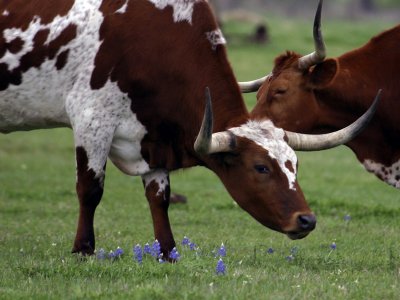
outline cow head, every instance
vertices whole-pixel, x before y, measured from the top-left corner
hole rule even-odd
[[[270,118],[277,127],[300,132],[310,132],[326,131],[327,122],[323,117],[330,121],[338,118],[334,111],[327,117],[324,100],[342,96],[331,87],[340,83],[344,80],[338,79],[339,75],[348,72],[344,69],[339,70],[338,59],[325,59],[325,47],[321,31],[321,18],[322,0],[320,0],[314,21],[313,31],[315,51],[310,54],[302,56],[293,52],[288,52],[276,58],[273,71],[265,77],[252,81],[239,83],[242,92],[258,91],[257,98],[257,103],[251,113],[251,118],[255,119]],[[370,119],[375,110],[380,98],[381,91],[379,90],[376,97],[369,110],[354,123],[346,128],[351,127],[363,119]],[[332,146],[320,148],[314,145],[311,149],[303,145],[293,146],[298,150],[322,150]],[[363,130],[364,126],[360,126],[358,130],[354,131],[343,143],[347,143]],[[324,144],[323,138],[320,143]]]
[[[230,128],[224,132],[212,133],[213,121],[210,95],[207,91],[207,103],[202,125],[194,147],[197,153],[203,157],[208,167],[218,175],[233,198],[240,206],[262,224],[274,230],[288,234],[289,238],[296,239],[303,238],[315,227],[316,219],[314,215],[310,210],[305,200],[302,192],[296,180],[297,160],[295,153],[286,142],[285,132],[281,129],[276,128],[270,120],[250,120],[240,126]]]
[[[371,108],[364,116],[349,127],[336,132],[320,136],[316,135],[305,135],[287,131],[275,127],[271,121],[266,119],[250,119],[245,123],[222,132],[213,133],[213,119],[211,97],[207,88],[206,95],[206,105],[202,125],[194,145],[195,151],[205,159],[206,165],[216,173],[221,179],[228,191],[238,204],[262,224],[274,230],[285,233],[291,238],[296,239],[305,237],[315,227],[316,221],[314,214],[309,209],[296,179],[297,165],[297,158],[293,149],[302,150],[319,150],[336,146],[351,138],[370,120],[376,107]]]

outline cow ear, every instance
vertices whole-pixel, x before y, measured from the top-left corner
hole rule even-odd
[[[310,70],[310,82],[313,88],[318,89],[318,88],[322,88],[326,86],[330,83],[332,82],[335,77],[338,70],[338,65],[337,60],[333,59],[328,59],[323,62],[319,64],[318,64]]]

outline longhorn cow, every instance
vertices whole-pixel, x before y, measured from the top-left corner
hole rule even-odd
[[[370,117],[373,110],[353,125],[332,136],[309,136],[283,131],[264,118],[256,120],[250,117],[227,59],[224,38],[206,1],[198,0],[185,1],[131,0],[122,1],[104,0],[37,0],[0,2],[0,133],[43,128],[68,127],[73,130],[76,153],[77,175],[76,188],[80,209],[76,236],[72,251],[84,254],[93,254],[95,247],[93,220],[96,208],[102,197],[107,157],[123,172],[129,175],[142,177],[153,220],[155,235],[165,256],[175,245],[168,215],[170,189],[169,173],[177,169],[201,165],[216,173],[236,202],[259,222],[294,239],[305,237],[316,226],[316,218],[307,205],[296,178],[297,158],[290,145],[305,145],[322,148],[343,143],[354,136]]]
[[[378,90],[383,90],[381,103],[371,124],[358,136],[346,144],[356,155],[359,161],[365,166],[366,170],[373,173],[385,182],[400,189],[400,135],[399,114],[397,110],[400,93],[398,83],[400,64],[400,53],[399,49],[400,31],[399,25],[372,38],[366,45],[346,53],[338,57],[325,59],[326,51],[321,31],[321,11],[322,1],[320,1],[314,23],[314,39],[316,50],[311,54],[304,56],[289,51],[276,58],[273,70],[269,75],[254,81],[241,84],[242,90],[246,92],[258,90],[256,105],[251,113],[251,118],[270,118],[276,126],[289,130],[305,133],[320,133],[329,132],[345,126],[353,121],[367,109]]]

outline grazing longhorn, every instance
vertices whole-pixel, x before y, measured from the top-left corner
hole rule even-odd
[[[352,137],[371,115],[372,109],[355,127],[344,129],[346,137],[328,136],[310,136],[287,132],[276,127],[266,118],[253,119],[249,115],[227,58],[224,38],[206,1],[198,0],[173,1],[169,0],[52,0],[28,0],[24,1],[2,1],[0,8],[0,132],[5,133],[21,130],[58,127],[70,127],[73,131],[76,152],[77,178],[76,188],[80,207],[77,232],[72,251],[84,254],[93,254],[95,247],[93,220],[96,208],[102,197],[107,157],[123,172],[129,175],[142,177],[153,220],[155,237],[160,243],[163,254],[167,255],[175,245],[168,215],[170,190],[169,173],[174,170],[200,165],[216,173],[236,202],[263,225],[297,239],[305,237],[316,226],[316,218],[307,205],[296,178],[297,158],[290,145],[316,144],[320,148],[340,144]]]
[[[288,52],[276,58],[272,73],[262,79],[243,84],[242,88],[246,91],[253,91],[259,88],[257,96],[257,103],[251,114],[251,118],[270,118],[276,126],[289,130],[305,133],[323,133],[338,129],[352,122],[368,108],[378,90],[382,89],[382,101],[372,122],[358,137],[345,144],[356,154],[359,161],[365,166],[366,170],[373,173],[385,182],[400,189],[400,109],[400,89],[398,80],[400,76],[400,29],[399,25],[380,34],[371,39],[366,45],[335,58],[325,59],[325,47],[320,28],[321,12],[322,1],[320,1],[314,23],[314,38],[316,49],[314,53],[304,56],[292,52]]]

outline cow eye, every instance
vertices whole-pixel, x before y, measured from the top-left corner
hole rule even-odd
[[[286,93],[287,89],[288,88],[283,87],[279,87],[281,88],[277,88],[275,91],[275,94],[278,95],[282,95]]]
[[[255,165],[254,167],[257,172],[261,174],[269,174],[270,172],[269,168],[267,166],[263,165]]]

